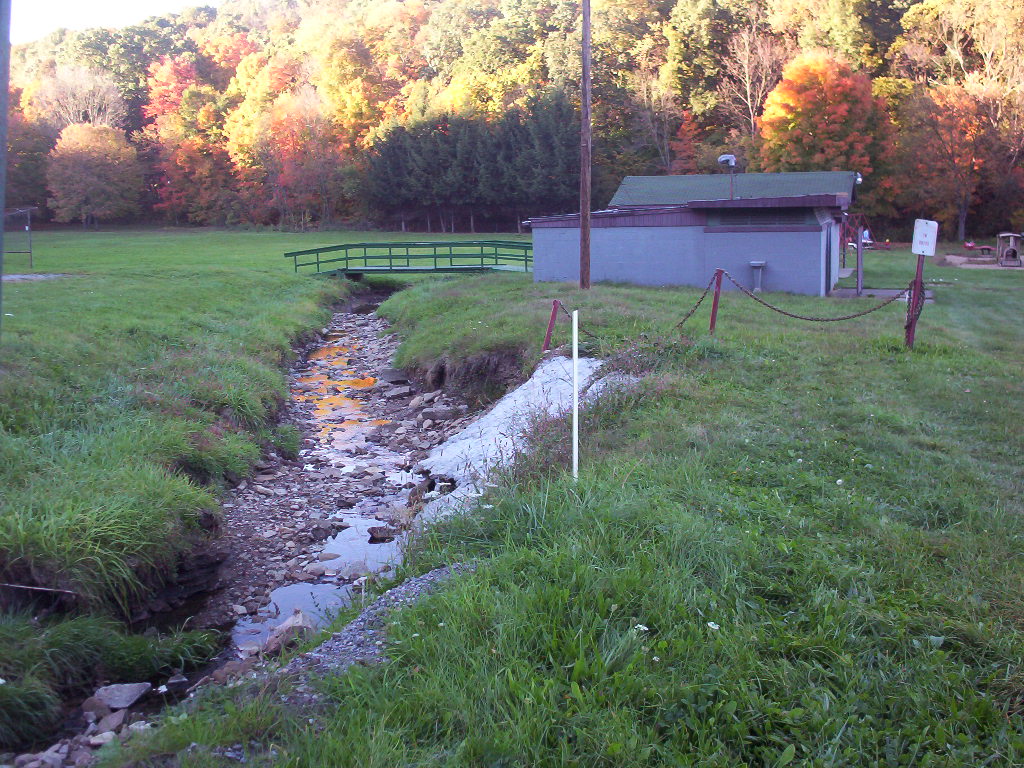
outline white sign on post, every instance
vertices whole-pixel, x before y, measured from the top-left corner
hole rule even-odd
[[[930,220],[916,219],[915,223],[913,237],[912,253],[916,255],[930,256],[934,256],[936,248],[938,228],[938,223]]]

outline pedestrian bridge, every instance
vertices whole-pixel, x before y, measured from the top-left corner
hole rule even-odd
[[[529,272],[532,268],[532,244],[528,242],[504,240],[462,240],[456,241],[397,242],[369,242],[327,246],[285,253],[284,257],[293,259],[295,272],[304,271],[312,273],[338,275],[358,280],[365,274],[451,273],[494,271]]]

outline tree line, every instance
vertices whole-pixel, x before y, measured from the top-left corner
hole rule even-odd
[[[12,51],[9,203],[40,206],[59,221],[93,222],[139,217],[181,224],[253,224],[301,228],[343,223],[442,231],[511,228],[526,216],[569,211],[576,205],[580,9],[570,0],[295,0],[269,4],[227,0],[218,8],[197,8],[123,28],[60,32]],[[1024,57],[1010,41],[1024,39],[1024,5],[1008,0],[856,0],[845,4],[790,0],[605,0],[594,7],[594,200],[602,206],[626,174],[715,172],[719,153],[737,154],[742,170],[853,170],[865,177],[859,204],[879,232],[901,233],[914,217],[936,218],[960,238],[1024,227]]]

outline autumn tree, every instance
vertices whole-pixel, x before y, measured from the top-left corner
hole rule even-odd
[[[82,67],[59,67],[53,75],[44,79],[38,89],[31,96],[30,111],[59,132],[69,125],[77,123],[121,127],[126,119],[127,113],[124,102],[113,80],[104,73]]]
[[[781,79],[783,66],[790,56],[790,49],[777,37],[752,26],[735,34],[730,38],[722,67],[722,74],[717,90],[719,107],[746,136],[753,136],[757,131],[757,121],[768,95]]]
[[[860,172],[866,181],[859,194],[861,207],[869,214],[890,213],[895,188],[890,166],[894,158],[892,126],[883,101],[873,96],[870,79],[865,74],[854,73],[848,65],[819,50],[798,56],[784,67],[782,80],[768,96],[759,125],[761,144],[759,162],[764,171],[782,171],[845,170]]]
[[[691,112],[687,110],[683,113],[681,123],[673,138],[668,142],[672,157],[669,173],[674,174],[690,174],[697,173],[697,151],[699,130]]]
[[[47,156],[53,146],[53,139],[44,126],[25,117],[21,110],[12,110],[9,116],[6,181],[6,201],[9,206],[44,206],[46,202],[45,176]]]
[[[977,199],[979,189],[996,164],[996,136],[985,119],[984,106],[966,90],[954,84],[948,84],[929,89],[908,103],[903,116],[907,129],[903,142],[903,155],[906,168],[914,176],[915,208],[922,208],[941,221],[955,226],[957,239],[962,241],[966,237],[968,216]]]
[[[48,158],[46,174],[48,188],[50,192],[49,206],[54,210],[56,220],[63,222],[80,220],[84,226],[106,220],[128,216],[138,211],[142,184],[142,176],[136,150],[128,144],[121,132],[108,126],[77,123],[65,127]]]

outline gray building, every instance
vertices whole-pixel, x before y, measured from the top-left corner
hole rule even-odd
[[[656,286],[675,285],[706,286],[717,267],[726,269],[739,281],[751,287],[760,279],[762,290],[814,295],[828,295],[838,279],[840,221],[853,199],[856,176],[853,172],[798,172],[626,177],[606,210],[592,213],[591,279]],[[579,213],[529,219],[533,232],[535,281],[577,281],[579,261]]]

